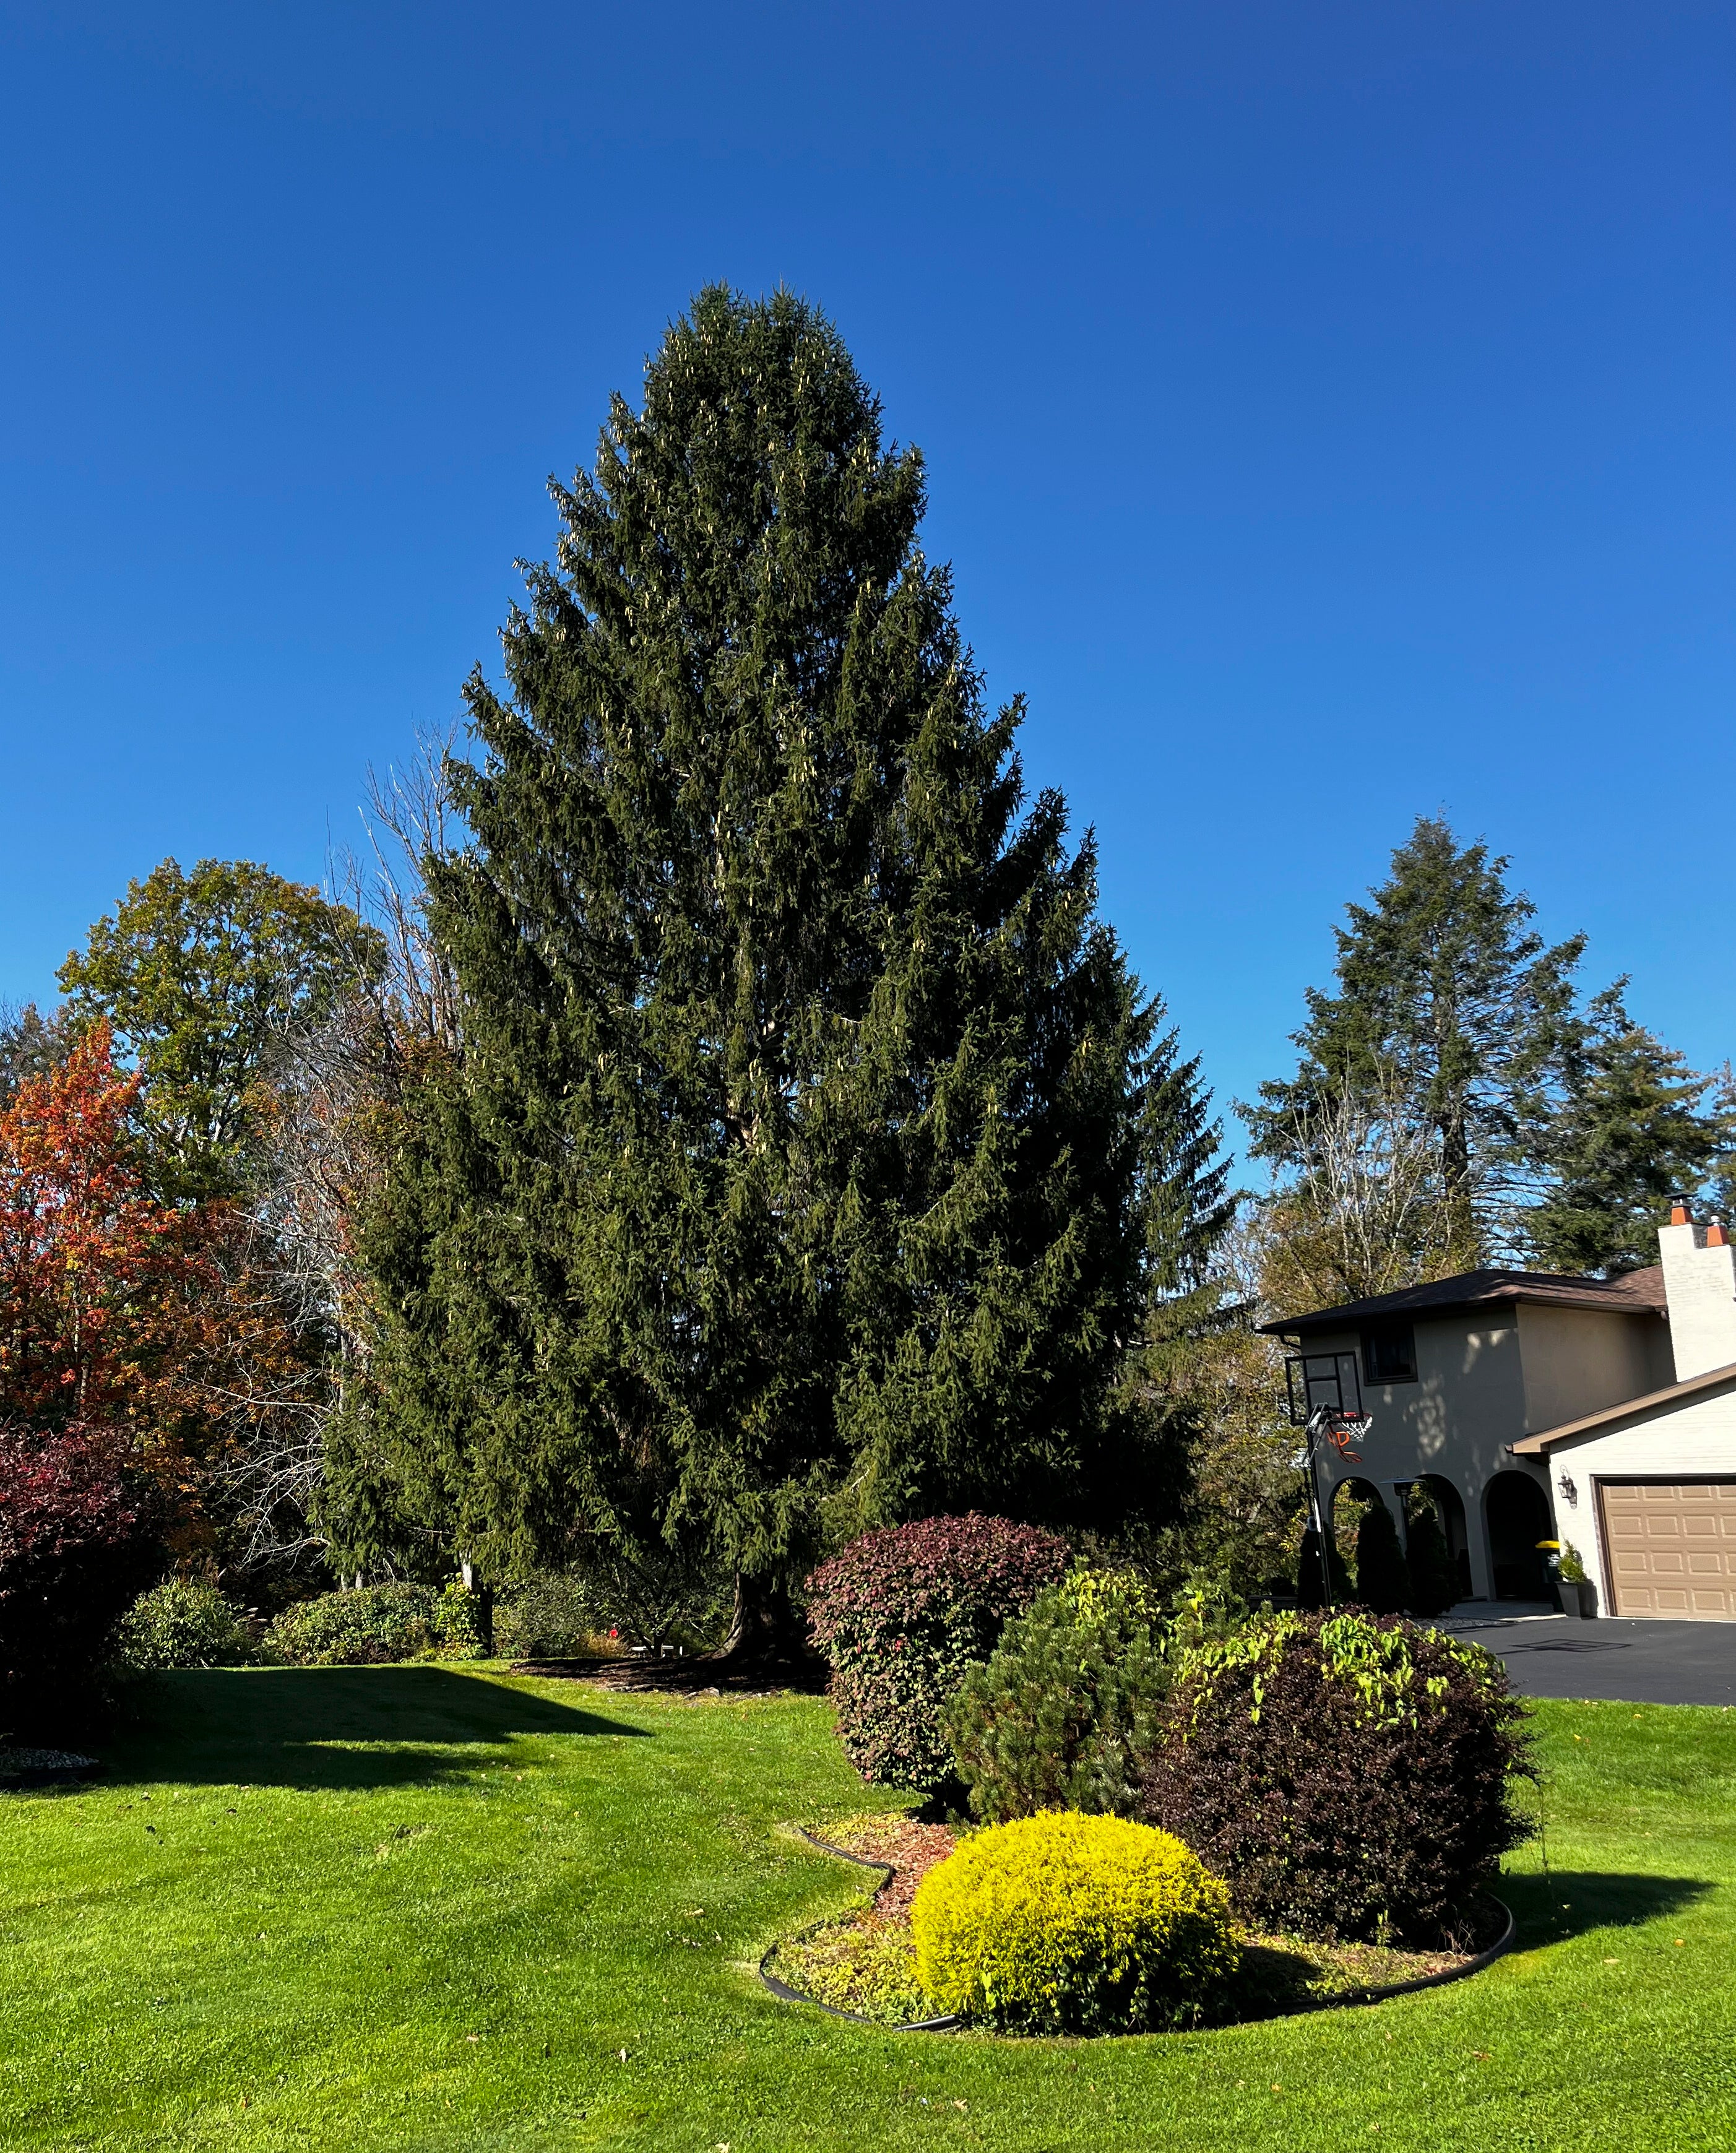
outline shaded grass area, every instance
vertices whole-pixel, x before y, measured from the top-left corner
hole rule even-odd
[[[759,1988],[753,1967],[772,1939],[859,1900],[862,1881],[778,1827],[863,1809],[817,1698],[677,1700],[433,1667],[214,1672],[169,1679],[153,1724],[108,1747],[109,1779],[95,1788],[0,1798],[0,2145],[50,2148],[717,2148],[1230,2149],[1722,2147],[1736,2140],[1736,1713],[1686,1708],[1545,1704],[1548,1876],[1534,1845],[1503,1889],[1520,1917],[1521,1950],[1466,1983],[1377,2005],[1199,2033],[1090,2044],[893,2035],[779,2004]]]

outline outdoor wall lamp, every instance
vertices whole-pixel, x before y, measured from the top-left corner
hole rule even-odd
[[[1576,1507],[1577,1494],[1576,1483],[1571,1476],[1564,1474],[1560,1477],[1558,1485],[1570,1506]]]

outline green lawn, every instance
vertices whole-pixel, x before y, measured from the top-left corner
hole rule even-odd
[[[752,1971],[774,1936],[852,1900],[855,1877],[778,1833],[781,1822],[863,1808],[817,1700],[654,1701],[446,1667],[211,1672],[174,1677],[150,1734],[115,1745],[99,1789],[0,1798],[0,2145],[38,2147],[384,2148],[415,2147],[900,2148],[1722,2148],[1736,2142],[1736,1714],[1682,1708],[1545,1704],[1550,1884],[1530,1850],[1508,1885],[1525,1948],[1468,1983],[1386,2004],[1203,2034],[1079,2044],[883,2034],[775,2003]]]

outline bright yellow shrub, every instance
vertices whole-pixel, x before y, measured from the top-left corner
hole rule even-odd
[[[967,1839],[921,1881],[911,1911],[919,1981],[937,2011],[980,2013],[1034,2032],[1133,2031],[1191,2023],[1211,2010],[1240,1961],[1226,1886],[1171,1834],[1112,1815],[1047,1812],[989,1828]]]

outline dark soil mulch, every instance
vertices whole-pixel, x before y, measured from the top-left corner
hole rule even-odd
[[[827,1687],[827,1672],[824,1662],[804,1653],[727,1660],[709,1657],[650,1658],[649,1655],[523,1660],[512,1664],[512,1672],[550,1679],[578,1680],[622,1692],[659,1693],[696,1699],[710,1696],[764,1697],[792,1692],[820,1695]]]
[[[804,1995],[888,2025],[907,2023],[929,2009],[917,1982],[909,1921],[911,1902],[923,1876],[954,1850],[957,1836],[950,1828],[901,1814],[873,1812],[813,1829],[811,1836],[839,1852],[888,1865],[893,1874],[878,1891],[872,1905],[778,1944],[770,1961],[778,1976]],[[1235,2023],[1359,2001],[1387,1988],[1452,1974],[1468,1967],[1478,1952],[1492,1946],[1505,1925],[1505,1911],[1489,1900],[1479,1910],[1479,1933],[1469,1951],[1348,1942],[1243,1932],[1243,1960],[1233,1999],[1217,2023]]]

